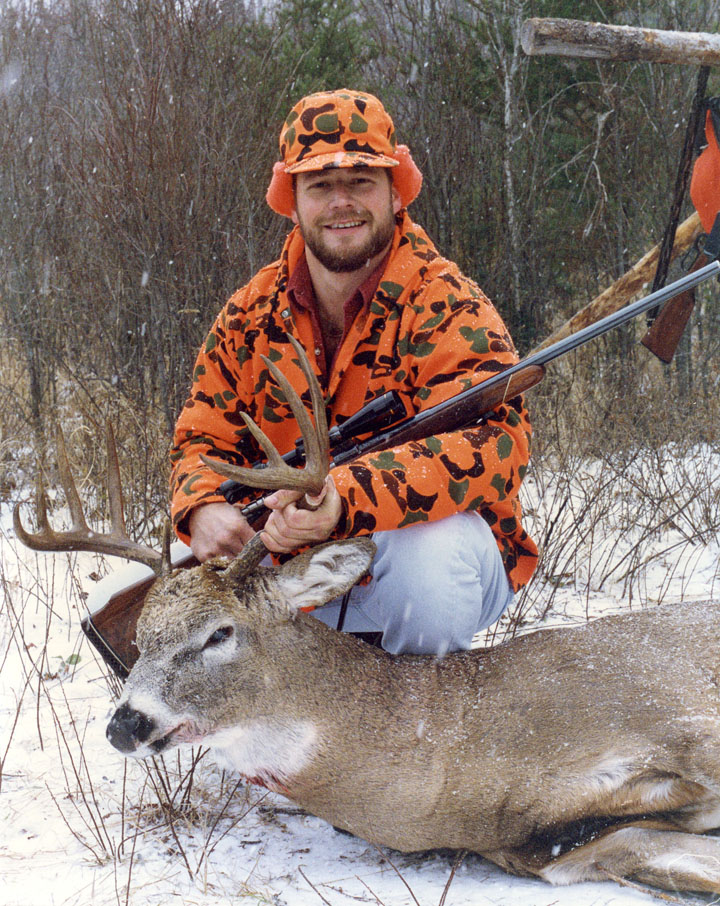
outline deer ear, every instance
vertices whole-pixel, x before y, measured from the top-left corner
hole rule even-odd
[[[342,594],[349,589],[368,571],[376,550],[374,543],[369,538],[361,537],[328,543],[314,548],[296,557],[280,568],[275,577],[281,592],[293,610],[321,605]]]

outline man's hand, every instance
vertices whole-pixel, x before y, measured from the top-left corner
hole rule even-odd
[[[215,502],[202,505],[192,511],[189,520],[190,545],[194,555],[201,562],[215,556],[223,556],[234,557],[253,536],[255,532],[236,507],[224,502]]]
[[[326,541],[340,520],[343,510],[342,500],[331,477],[328,475],[322,492],[315,498],[306,497],[311,509],[300,508],[295,503],[306,496],[302,491],[279,490],[264,499],[265,505],[272,511],[262,531],[262,539],[269,551],[280,553],[291,552],[305,545]]]

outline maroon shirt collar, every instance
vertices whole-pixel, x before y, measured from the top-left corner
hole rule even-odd
[[[318,306],[306,256],[304,252],[289,278],[286,291],[292,307],[308,312],[312,323],[317,355],[326,376],[332,363],[328,362],[318,319]],[[339,349],[358,315],[367,310],[380,282],[390,255],[389,251],[382,261],[360,286],[351,297],[344,302],[344,329],[342,339],[338,345]]]

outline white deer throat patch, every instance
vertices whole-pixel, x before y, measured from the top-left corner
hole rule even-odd
[[[245,725],[222,729],[207,736],[203,743],[212,748],[217,758],[230,768],[238,772],[251,781],[281,792],[310,763],[317,746],[318,733],[314,723],[301,721],[284,723],[269,721],[255,721]]]

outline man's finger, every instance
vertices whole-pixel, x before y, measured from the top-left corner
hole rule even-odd
[[[290,504],[295,502],[303,497],[304,492],[297,490],[277,490],[263,499],[264,504],[270,509],[276,510],[284,508]]]

